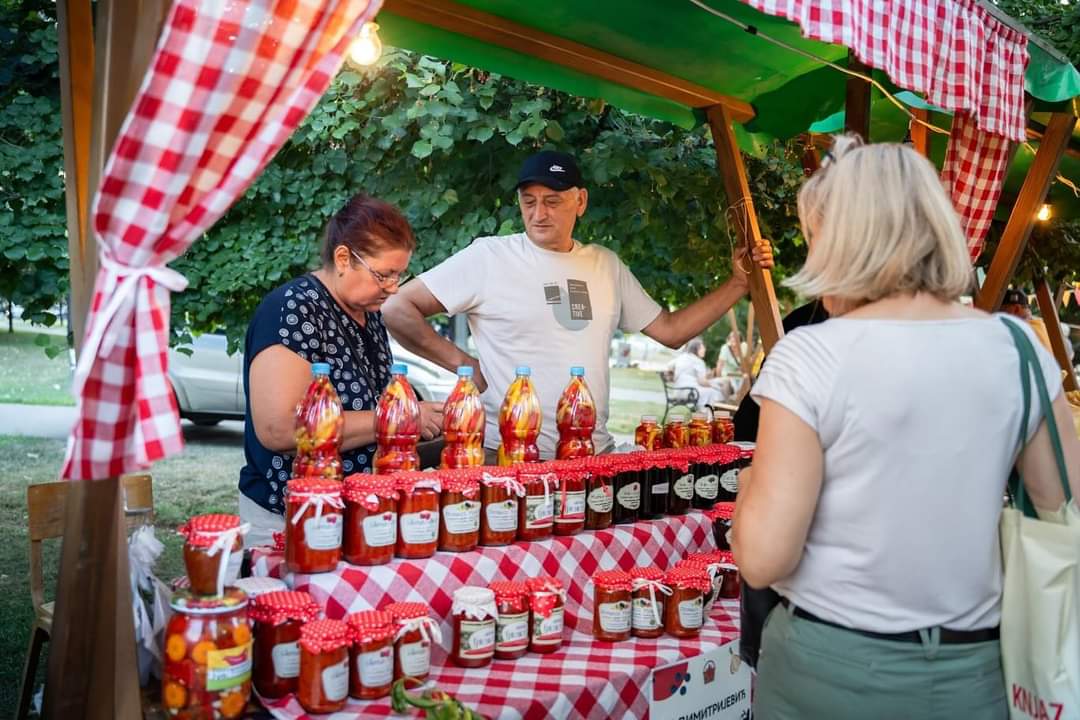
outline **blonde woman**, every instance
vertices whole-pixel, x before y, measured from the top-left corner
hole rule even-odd
[[[970,288],[971,269],[959,222],[931,164],[908,147],[892,144],[861,145],[851,138],[838,138],[825,166],[806,183],[799,196],[799,216],[812,247],[803,270],[787,284],[805,296],[822,299],[832,320],[796,330],[777,344],[752,391],[762,410],[753,471],[743,472],[734,525],[734,551],[745,581],[755,587],[773,586],[785,600],[769,616],[763,636],[754,712],[759,720],[782,718],[1005,718],[1007,713],[998,639],[1002,577],[997,525],[1009,471],[1018,460],[1034,503],[1042,510],[1059,510],[1064,500],[1037,399],[1028,419],[1023,418],[1018,356],[1002,319],[963,307],[957,299]],[[1054,358],[1037,347],[1059,427],[1069,427],[1070,417]],[[1080,494],[1080,440],[1067,432],[1063,437],[1073,493]],[[1017,448],[1021,422],[1028,421],[1025,447]]]

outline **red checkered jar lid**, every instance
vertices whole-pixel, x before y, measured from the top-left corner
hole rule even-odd
[[[397,490],[407,495],[411,495],[415,491],[419,489],[428,489],[437,492],[441,492],[441,486],[440,477],[437,473],[421,471],[400,471],[395,473],[391,476],[395,483]]]
[[[352,613],[345,619],[353,632],[353,640],[357,643],[364,643],[385,640],[392,638],[395,631],[393,624],[394,620],[388,612],[384,611],[369,610]]]
[[[394,621],[402,621],[429,616],[429,608],[427,604],[416,602],[396,602],[389,604],[383,608],[383,611],[389,614]]]
[[[347,502],[361,505],[373,512],[378,510],[379,499],[387,499],[396,500],[399,495],[395,481],[389,476],[355,473],[345,478],[343,483],[342,498]]]
[[[665,576],[664,583],[676,589],[691,589],[706,592],[712,590],[712,583],[709,576],[704,567],[699,567],[691,565],[680,565],[669,571]]]
[[[607,571],[600,571],[593,574],[592,581],[597,588],[601,588],[606,590],[631,591],[632,581],[631,575],[627,572],[618,570],[609,570]]]
[[[252,620],[256,622],[275,626],[290,621],[301,621],[305,623],[309,623],[317,619],[320,613],[319,607],[309,593],[301,591],[278,591],[260,595],[253,600],[249,613]]]
[[[710,510],[706,511],[706,515],[712,519],[717,519],[732,520],[735,509],[735,502],[721,502],[715,504]]]
[[[529,592],[525,583],[512,581],[494,581],[489,584],[489,588],[495,593],[496,601],[499,602],[519,600],[527,596]]]
[[[318,654],[333,651],[350,645],[352,640],[352,633],[348,625],[340,620],[323,619],[310,622],[302,626],[299,641],[302,648],[313,654]]]
[[[631,569],[628,573],[632,579],[638,579],[653,580],[657,581],[662,580],[664,576],[664,572],[653,566],[639,566]]]
[[[188,544],[194,547],[211,547],[222,533],[237,529],[241,523],[239,515],[225,514],[207,514],[192,517],[182,526],[178,529],[178,533],[186,538]]]
[[[290,502],[303,502],[311,496],[321,496],[325,498],[340,499],[342,491],[342,482],[318,478],[293,478],[287,484],[287,494]]]
[[[440,472],[443,493],[451,493],[462,494],[467,498],[472,499],[477,497],[479,492],[479,482],[474,472],[470,469],[466,470],[445,470]]]

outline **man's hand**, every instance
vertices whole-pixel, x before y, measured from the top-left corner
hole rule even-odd
[[[736,248],[732,256],[732,280],[745,288],[749,288],[749,270],[752,266],[751,263],[756,264],[760,269],[768,270],[774,267],[773,250],[768,240],[763,239],[749,252],[745,246]]]
[[[437,437],[442,434],[443,420],[443,402],[430,402],[426,401],[420,403],[420,420],[421,436],[423,440],[430,440]]]

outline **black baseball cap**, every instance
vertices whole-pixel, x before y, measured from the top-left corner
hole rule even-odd
[[[1008,289],[1005,293],[1002,305],[1018,305],[1027,306],[1029,303],[1028,297],[1026,293],[1019,289]]]
[[[571,188],[583,186],[583,180],[577,162],[571,154],[553,151],[543,151],[534,154],[525,160],[519,172],[518,180],[515,191],[528,184],[536,183],[557,191],[563,191]]]

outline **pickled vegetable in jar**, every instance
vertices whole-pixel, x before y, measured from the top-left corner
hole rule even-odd
[[[524,501],[525,487],[517,480],[517,467],[486,467],[478,470],[481,475],[481,495],[480,544],[484,546],[502,546],[512,544],[517,536],[519,513],[519,504]]]
[[[242,523],[239,515],[225,514],[196,515],[178,529],[178,533],[186,538],[183,552],[185,565],[191,590],[198,595],[221,595],[226,587],[238,578],[243,557],[243,536],[250,528],[250,524]]]
[[[518,539],[524,541],[532,541],[545,539],[551,536],[553,531],[554,501],[554,494],[558,489],[558,480],[556,475],[549,470],[547,464],[520,467],[518,475],[519,481],[525,489],[526,494],[519,506]]]
[[[529,592],[525,583],[506,581],[494,581],[488,586],[494,592],[497,609],[495,659],[515,659],[524,655],[530,645],[530,633]]]
[[[632,585],[632,636],[652,639],[660,636],[664,633],[665,597],[672,594],[671,589],[663,583],[665,573],[654,567],[633,567],[629,572]]]
[[[715,444],[724,444],[732,442],[734,438],[734,424],[731,418],[726,415],[715,415],[710,423],[711,427],[712,441]]]
[[[254,666],[254,686],[261,697],[270,699],[279,698],[298,691],[300,670],[300,657],[299,640],[302,626],[318,618],[320,609],[308,592],[284,590],[263,594],[251,602],[249,617],[255,623]]]
[[[705,570],[693,567],[675,567],[667,573],[663,583],[671,588],[672,594],[665,604],[665,629],[668,634],[681,638],[695,637],[699,634],[704,622],[704,594],[710,589],[710,580]]]
[[[530,616],[530,651],[540,653],[551,653],[558,649],[563,641],[564,613],[564,600],[565,594],[561,584],[557,579],[548,576],[527,579],[526,586],[529,592]]]
[[[395,630],[392,618],[388,612],[369,610],[351,614],[345,619],[352,632],[352,644],[350,652],[349,696],[359,699],[374,699],[389,696],[394,678],[394,663],[393,638]]]
[[[441,480],[441,519],[438,548],[440,551],[465,552],[473,550],[478,545],[481,513],[481,501],[478,481],[468,471],[452,470],[444,470],[439,473]]]
[[[454,591],[451,613],[454,635],[451,658],[456,665],[467,668],[476,668],[488,665],[495,654],[497,609],[494,592],[486,587],[464,586]]]
[[[662,438],[661,429],[658,424],[656,416],[648,415],[642,415],[640,423],[635,430],[635,443],[641,450],[652,451],[661,449],[662,445]]]
[[[393,559],[397,540],[397,508],[399,495],[394,480],[390,477],[356,473],[345,478],[342,495],[345,504],[344,513],[344,523],[343,556],[346,562],[355,565],[370,566],[388,563]]]
[[[585,528],[591,530],[599,530],[609,528],[613,521],[614,496],[613,479],[616,465],[611,455],[593,456],[587,459],[584,466],[587,473],[586,517]]]
[[[548,465],[559,479],[558,488],[554,494],[554,534],[560,536],[574,535],[584,529],[586,516],[586,472],[581,460],[562,460],[548,463]]]
[[[334,571],[341,558],[342,541],[344,522],[343,512],[344,506],[341,496],[341,483],[337,481],[312,478],[296,478],[287,483],[287,499],[285,511],[285,564],[290,573],[318,573]]]
[[[163,703],[170,717],[185,718],[237,718],[242,717],[250,696],[252,664],[252,634],[247,611],[248,600],[242,591],[228,587],[221,596],[202,597],[183,589],[174,593],[170,602],[173,612],[166,627],[163,663],[162,690]]]
[[[395,656],[394,679],[409,678],[421,682],[425,680],[430,672],[432,642],[442,643],[442,635],[438,623],[429,616],[428,605],[416,602],[395,602],[382,609],[389,614],[394,621],[395,633],[394,652]]]
[[[644,464],[647,453],[632,453],[614,459],[615,474],[613,480],[614,503],[613,510],[613,524],[636,523],[640,518],[642,491],[642,479]]]
[[[732,528],[732,524],[735,507],[735,503],[729,502],[721,502],[714,505],[710,510],[706,511],[706,516],[712,521],[714,537],[718,550],[731,550],[729,534]]]
[[[593,635],[597,641],[610,642],[617,642],[629,639],[631,632],[632,608],[631,597],[632,587],[631,576],[626,572],[617,570],[595,572],[592,577],[594,588],[593,619]]]
[[[349,687],[349,650],[352,634],[347,624],[341,620],[323,619],[310,622],[301,627],[300,640],[300,678],[297,699],[307,713],[330,713],[342,710],[346,704]]]
[[[669,420],[664,426],[662,435],[663,439],[662,443],[664,448],[669,449],[680,449],[689,446],[689,430],[684,416],[678,415],[672,415]]]
[[[669,480],[668,514],[675,515],[683,515],[689,511],[694,494],[694,477],[690,470],[690,449],[680,451],[673,451],[667,454]]]
[[[712,440],[712,431],[708,413],[702,412],[694,412],[691,417],[691,420],[687,429],[688,447],[702,447],[711,444]]]
[[[433,556],[438,546],[440,519],[440,500],[441,486],[435,474],[417,471],[397,473],[394,477],[399,494],[398,505],[398,533],[395,553],[397,557],[412,559],[427,558]]]
[[[344,421],[342,404],[330,378],[331,368],[330,363],[311,363],[312,380],[303,397],[296,405],[294,419],[294,435],[296,450],[291,469],[294,477],[308,477],[339,481],[343,478],[343,467],[340,450]]]

